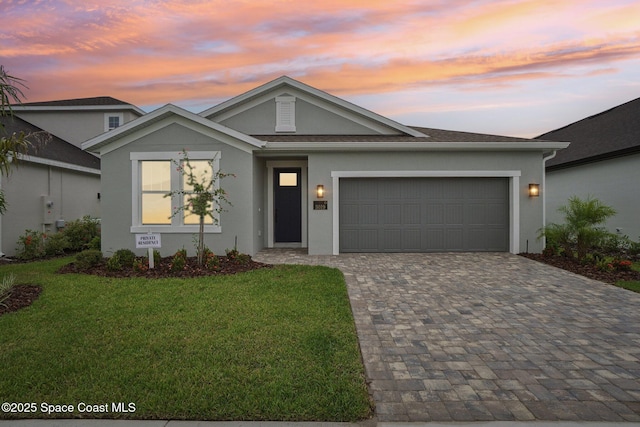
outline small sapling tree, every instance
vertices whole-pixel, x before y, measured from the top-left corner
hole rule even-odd
[[[164,197],[171,197],[174,201],[178,200],[177,206],[174,207],[171,218],[182,213],[189,215],[195,215],[199,220],[199,229],[197,247],[197,263],[202,266],[204,262],[204,232],[205,218],[210,217],[214,225],[219,225],[219,214],[224,211],[224,205],[233,206],[228,200],[226,191],[220,185],[220,181],[229,176],[234,177],[235,175],[222,172],[212,167],[216,158],[205,161],[209,168],[205,171],[196,171],[197,166],[192,164],[188,156],[187,150],[182,150],[182,159],[174,162],[178,171],[183,175],[183,185],[181,189],[168,193]]]

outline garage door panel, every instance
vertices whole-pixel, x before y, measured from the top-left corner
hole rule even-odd
[[[388,225],[393,224],[398,225],[402,224],[402,206],[399,204],[385,204],[383,207],[383,216],[382,223]]]
[[[420,252],[422,249],[421,241],[422,243],[422,234],[420,229],[403,229],[402,232],[402,248],[408,251]]]
[[[340,183],[340,212],[340,252],[426,252],[449,251],[508,251],[509,227],[508,178],[341,178]]]
[[[414,203],[410,203],[402,205],[402,223],[406,225],[417,225],[421,224],[421,205]]]

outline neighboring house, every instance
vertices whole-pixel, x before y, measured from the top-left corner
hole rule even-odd
[[[561,206],[566,205],[569,197],[576,196],[583,198],[593,197],[616,209],[617,214],[609,220],[606,225],[609,231],[628,236],[635,241],[640,240],[640,191],[638,187],[640,180],[640,97],[596,115],[581,120],[559,129],[540,135],[540,139],[572,142],[570,147],[557,153],[556,157],[546,162],[547,180],[547,223],[563,223],[563,215],[556,210]]]
[[[198,228],[196,218],[170,215],[182,201],[163,197],[169,192],[180,189],[183,180],[174,163],[185,148],[191,161],[215,159],[214,168],[237,176],[222,180],[232,206],[220,215],[218,224],[208,223],[205,228],[207,246],[218,253],[237,244],[239,251],[253,254],[263,248],[287,246],[308,248],[309,254],[337,254],[343,252],[498,251],[510,252],[541,251],[542,243],[536,238],[543,221],[543,198],[528,196],[529,183],[543,183],[543,158],[569,144],[517,138],[408,127],[285,76],[196,114],[169,104],[112,131],[81,144],[84,149],[102,156],[102,250],[106,253],[122,248],[135,249],[135,233],[161,233],[163,256],[182,248],[194,253],[193,237]]]
[[[56,231],[63,221],[75,220],[87,215],[96,218],[101,217],[100,188],[100,160],[80,148],[81,142],[141,116],[145,113],[135,106],[110,97],[96,97],[77,99],[28,103],[12,106],[14,118],[2,118],[8,134],[21,131],[29,133],[46,131],[53,136],[46,145],[30,151],[17,168],[13,168],[10,177],[2,177],[0,183],[8,202],[7,212],[0,217],[0,251],[6,255],[14,255],[18,237],[28,229],[50,233]]]
[[[62,221],[74,220],[85,216],[100,217],[100,159],[55,136],[51,136],[45,145],[34,144],[26,156],[21,156],[20,161],[12,168],[9,176],[1,178],[0,185],[4,192],[8,206],[5,214],[0,217],[0,251],[5,255],[14,255],[18,239],[27,229],[49,233],[55,232],[63,225]],[[42,129],[17,117],[0,118],[8,135],[20,132],[27,134],[43,133]]]
[[[81,143],[95,136],[116,128],[145,114],[144,111],[133,105],[108,96],[40,102],[26,103],[12,107],[14,114],[31,123],[70,143],[80,147]]]

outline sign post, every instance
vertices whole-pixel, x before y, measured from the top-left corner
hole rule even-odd
[[[150,232],[146,234],[136,234],[136,248],[148,248],[148,255],[149,269],[154,269],[154,261],[153,252],[154,248],[161,248],[161,235],[158,233],[152,233]]]

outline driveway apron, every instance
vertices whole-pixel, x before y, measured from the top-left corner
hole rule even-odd
[[[266,250],[256,255],[255,260],[270,263],[293,263],[326,265],[339,268],[345,275],[367,377],[378,421],[640,421],[640,295],[515,255],[504,253],[370,254],[342,254],[338,256],[309,256],[298,250]]]

